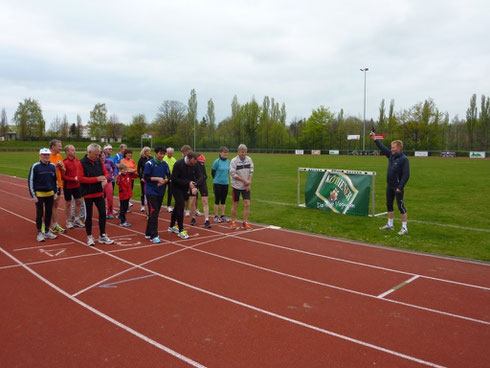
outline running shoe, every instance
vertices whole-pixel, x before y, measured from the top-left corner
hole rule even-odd
[[[237,223],[235,222],[237,221],[231,221],[231,228],[234,229],[238,229],[239,227]]]
[[[119,225],[122,227],[128,227],[132,226],[132,224],[127,222],[124,222]]]
[[[140,210],[140,212],[145,212],[145,206],[142,206]]]
[[[181,231],[178,235],[179,238],[184,239],[188,239],[190,237],[184,229],[183,231]]]
[[[394,226],[393,225],[389,225],[387,224],[381,227],[379,227],[379,229],[384,231],[385,230],[394,230]]]
[[[80,228],[84,228],[85,226],[85,224],[79,219],[75,218],[74,222],[73,223],[74,226]]]
[[[112,244],[115,242],[109,238],[106,234],[102,234],[98,239],[98,243],[103,244]]]
[[[145,235],[145,239],[149,239],[152,237],[149,235]]]
[[[408,229],[404,228],[400,228],[402,229],[398,232],[398,235],[403,235],[408,234]]]
[[[51,228],[51,231],[54,233],[58,233],[63,234],[66,230],[62,228],[58,223],[57,225]]]
[[[129,207],[132,207],[134,204],[130,202],[129,203]]]
[[[93,236],[91,235],[90,234],[87,238],[87,246],[91,246],[94,247],[95,245],[95,241]]]
[[[150,241],[155,244],[161,243],[161,241],[159,237],[159,236],[152,238]]]
[[[66,228],[68,229],[72,229],[74,226],[73,222],[71,220],[67,220],[66,223]]]
[[[168,206],[167,208],[167,212],[170,213],[173,211],[173,207],[172,206]]]
[[[228,218],[227,218],[223,215],[221,215],[220,219],[222,223],[224,223],[229,221]]]
[[[247,222],[243,222],[242,227],[242,229],[247,230],[252,230],[252,229],[251,225]]]
[[[211,224],[210,224],[209,220],[205,220],[204,227],[207,228],[211,228]]]
[[[221,221],[220,217],[218,216],[214,216],[214,222],[216,223],[220,223]]]
[[[185,216],[188,217],[190,216],[190,210],[185,210]]]
[[[195,216],[199,216],[197,217],[202,216],[203,216],[203,212],[202,214],[198,209],[196,209],[195,214]]]
[[[193,217],[190,222],[190,225],[193,226],[196,224],[196,220],[195,217]]]
[[[36,238],[37,241],[39,242],[43,242],[45,241],[45,237],[43,233],[41,232],[39,232]]]
[[[56,239],[57,237],[57,235],[56,235],[50,231],[48,231],[48,232],[44,234],[45,239]]]
[[[173,233],[177,233],[177,234],[179,233],[179,229],[177,225],[176,225],[172,227],[170,227],[168,228],[168,232]]]
[[[106,219],[113,219],[116,218],[112,215],[108,215],[107,214]]]

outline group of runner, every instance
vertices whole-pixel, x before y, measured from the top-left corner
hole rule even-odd
[[[111,245],[114,241],[105,233],[106,219],[113,219],[116,213],[113,207],[114,182],[118,185],[120,208],[119,216],[120,226],[127,227],[131,225],[126,218],[133,192],[134,179],[139,177],[141,181],[141,212],[147,212],[147,224],[144,236],[153,243],[161,243],[158,233],[158,218],[167,187],[167,211],[171,213],[171,221],[168,231],[183,239],[190,238],[184,227],[184,213],[189,216],[192,211],[191,226],[196,224],[196,216],[201,214],[197,209],[197,197],[200,192],[205,219],[204,226],[210,229],[207,178],[204,156],[194,152],[187,144],[180,149],[184,158],[177,160],[173,157],[174,149],[159,146],[154,148],[155,156],[150,155],[151,151],[149,147],[143,147],[137,166],[132,157],[132,151],[122,144],[119,153],[112,157],[112,146],[105,145],[103,152],[100,145],[94,143],[87,146],[87,153],[80,161],[75,157],[76,151],[74,145],[66,145],[65,150],[66,156],[64,160],[60,153],[62,146],[61,141],[54,139],[49,144],[49,148],[42,148],[39,152],[40,160],[32,165],[28,179],[29,192],[36,206],[37,242],[58,238],[56,234],[66,232],[58,222],[57,210],[62,188],[65,201],[66,228],[84,227],[87,235],[87,245],[95,247],[95,240],[92,234],[92,218],[94,204],[98,211],[99,234],[98,243]],[[252,160],[247,154],[247,147],[242,144],[238,147],[238,155],[230,161],[228,157],[229,150],[225,147],[220,148],[218,158],[214,161],[211,171],[213,179],[213,189],[215,196],[214,223],[229,222],[225,215],[225,206],[229,184],[229,176],[231,179],[233,204],[231,211],[231,227],[235,229],[239,228],[235,218],[240,196],[243,196],[244,206],[242,229],[251,229],[248,219],[250,208],[250,192],[254,166]],[[85,224],[81,220],[82,197],[84,202]],[[170,205],[174,197],[174,208]],[[190,205],[190,210],[184,210]]]

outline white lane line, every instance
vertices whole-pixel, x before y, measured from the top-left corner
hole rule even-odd
[[[138,265],[97,248],[93,249],[115,259],[151,274],[154,274],[162,278],[201,293],[209,295],[217,298],[261,313],[269,316],[325,334],[331,336],[382,352],[431,367],[444,367],[409,355],[408,355],[376,345],[344,335],[296,320],[278,314],[225,296],[184,282]],[[79,240],[63,234],[62,235],[79,243],[85,244]],[[78,299],[59,289],[69,298],[77,301]],[[31,222],[31,220],[7,210],[17,216]],[[31,269],[27,266],[23,265],[24,268]],[[1,252],[6,252],[0,247]],[[56,285],[49,283],[52,285],[56,287]],[[12,258],[13,256],[8,255]]]
[[[388,295],[399,289],[404,286],[405,286],[420,277],[418,276],[420,275],[416,275],[411,278],[403,282],[381,294],[376,297],[381,298],[383,298]]]
[[[205,367],[205,366],[161,344],[147,336],[118,321],[84,302],[72,296],[68,293],[39,274],[6,251],[0,246],[0,251],[10,258],[34,276],[70,300],[78,304],[84,308],[104,319],[128,332],[144,341],[173,356],[195,367]]]

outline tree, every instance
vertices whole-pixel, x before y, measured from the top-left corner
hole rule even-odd
[[[489,144],[490,122],[490,97],[485,97],[483,94],[481,97],[481,106],[479,118],[479,129],[481,133],[480,135],[481,139],[481,149],[487,151],[489,150]]]
[[[74,122],[70,127],[69,132],[70,137],[75,137],[77,133],[77,126]]]
[[[105,103],[97,103],[94,108],[90,113],[90,119],[88,123],[91,137],[95,137],[95,138],[99,139],[106,133],[107,123],[107,109]]]
[[[35,138],[42,138],[45,130],[45,123],[39,103],[33,99],[24,99],[19,105],[14,116],[14,120],[17,126],[17,131],[20,140],[25,140]]]
[[[122,138],[124,128],[124,124],[120,123],[116,114],[112,114],[109,119],[106,126],[106,136],[110,138],[114,141],[118,138]]]
[[[1,117],[0,122],[0,137],[5,137],[7,133],[8,129],[7,127],[8,123],[7,115],[5,109],[2,109]]]
[[[79,140],[82,136],[82,120],[80,116],[81,115],[77,115],[77,120],[76,131],[75,135],[77,140]]]
[[[329,109],[321,105],[318,109],[314,110],[306,122],[302,137],[303,144],[307,147],[311,149],[320,149],[330,145],[330,142],[326,143],[325,138],[326,133],[328,133],[327,129],[328,125],[332,123],[334,116],[329,110]]]
[[[185,124],[181,126],[180,133],[183,139],[183,143],[187,142],[188,145],[192,138],[193,143],[194,141],[193,147],[195,152],[197,148],[196,146],[197,124],[198,121],[197,116],[197,97],[195,89],[191,89],[190,96],[188,100],[188,107],[187,118]],[[193,133],[193,137],[191,137],[191,133]]]
[[[133,116],[131,124],[127,128],[126,132],[126,136],[129,142],[134,145],[139,145],[142,135],[147,132],[148,126],[145,115],[143,114],[139,114],[134,116]]]
[[[466,129],[468,134],[469,142],[469,147],[471,151],[473,149],[474,133],[476,127],[478,123],[478,119],[477,117],[478,113],[476,103],[476,94],[473,94],[470,100],[470,106],[467,110],[466,115]]]
[[[61,139],[62,140],[66,140],[67,136],[68,138],[69,129],[69,125],[68,120],[66,115],[65,114],[61,122],[60,129],[58,135]]]
[[[57,116],[56,116],[51,123],[49,128],[48,131],[48,135],[50,136],[59,137],[59,135],[61,127],[61,119]]]
[[[242,121],[241,125],[242,125],[244,129],[244,133],[243,142],[248,146],[252,148],[257,146],[257,142],[258,124],[260,113],[260,107],[253,97],[252,101],[246,104],[241,107],[241,114],[240,114]]]

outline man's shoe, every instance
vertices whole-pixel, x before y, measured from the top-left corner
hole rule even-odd
[[[203,216],[203,212],[202,214],[199,210],[196,209],[195,214],[195,216],[199,216],[197,217],[202,216]]]
[[[82,220],[78,219],[75,219],[73,223],[74,226],[80,228],[84,228],[85,226],[85,224],[80,221]]]
[[[48,232],[44,234],[45,239],[56,239],[57,237],[57,235],[56,235],[50,231],[48,231]]]
[[[205,220],[204,227],[207,228],[211,228],[211,226],[209,220]]]
[[[72,229],[74,226],[73,222],[71,220],[67,220],[66,223],[66,228],[68,229]]]
[[[251,225],[247,222],[243,222],[242,227],[242,229],[247,230],[252,230],[252,229]]]
[[[177,234],[179,233],[179,229],[177,225],[176,225],[172,227],[170,227],[168,228],[168,232],[173,233],[177,233]]]
[[[114,219],[114,215],[108,215],[107,214],[106,219]]]
[[[130,202],[129,203],[129,207],[132,207],[134,204]]]
[[[129,227],[133,225],[127,222],[124,222],[119,225],[122,227]]]
[[[378,228],[381,230],[394,230],[394,226],[393,225],[389,225],[387,224],[381,227]]]
[[[398,233],[398,235],[403,235],[408,234],[408,229],[402,228],[401,229]]]
[[[145,235],[145,239],[149,239],[152,237],[149,235]]]
[[[184,229],[183,231],[178,234],[178,237],[182,239],[188,239],[190,237]]]
[[[142,206],[140,210],[140,212],[145,212],[145,206]]]
[[[188,217],[190,216],[190,210],[185,210],[185,216]]]
[[[231,228],[234,229],[238,229],[239,227],[237,223],[235,222],[237,221],[231,221]]]
[[[193,217],[190,222],[190,225],[193,226],[196,224],[196,220],[195,217]]]
[[[220,223],[221,221],[220,217],[218,216],[214,216],[214,222],[216,223]]]
[[[93,236],[91,235],[89,235],[87,239],[87,245],[90,246],[94,247],[95,245],[95,241]]]
[[[170,213],[173,211],[173,207],[172,206],[168,206],[167,208],[167,212]]]
[[[58,223],[57,225],[50,229],[54,233],[58,232],[57,233],[63,234],[66,230],[62,228]]]
[[[159,236],[152,238],[150,241],[155,244],[161,243],[161,241],[159,237]]]
[[[98,243],[103,244],[113,244],[114,242],[114,240],[111,240],[106,234],[102,234],[98,239]]]
[[[221,222],[224,223],[229,221],[223,214],[220,218]]]
[[[45,237],[43,233],[41,232],[39,232],[36,238],[37,241],[39,242],[43,242],[45,241]]]

